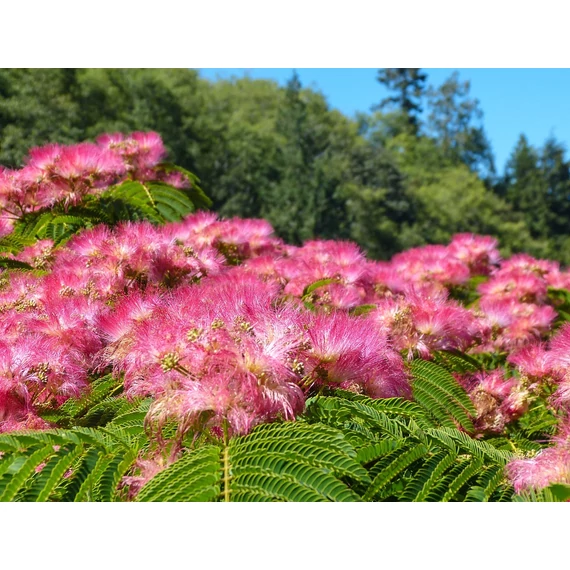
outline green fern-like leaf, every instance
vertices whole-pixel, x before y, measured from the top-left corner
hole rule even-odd
[[[439,425],[433,421],[425,422],[428,412],[420,403],[396,399],[386,400],[372,400],[364,396],[339,391],[333,396],[323,396],[312,398],[308,404],[307,415],[309,421],[317,421],[331,425],[340,430],[357,450],[357,458],[368,471],[373,483],[369,486],[355,486],[355,490],[368,500],[429,501],[497,500],[503,498],[509,501],[513,489],[505,482],[504,469],[506,464],[514,455],[512,451],[499,449],[487,442],[474,439],[454,426]]]
[[[425,500],[434,486],[439,480],[442,475],[455,463],[458,454],[452,450],[445,449],[434,454],[426,460],[413,478],[408,484],[401,495],[404,500],[416,502]]]
[[[10,269],[23,270],[30,271],[34,268],[27,263],[17,260],[9,258],[4,257],[0,257],[0,268]]]
[[[570,485],[562,484],[553,484],[545,488],[538,490],[531,490],[525,491],[513,497],[513,502],[566,502],[570,501]]]
[[[445,368],[451,372],[464,373],[481,371],[481,363],[476,360],[469,355],[458,351],[450,350],[443,350],[439,351],[435,351],[433,356],[435,363]]]
[[[155,207],[165,221],[170,222],[177,221],[195,210],[195,206],[188,196],[184,192],[162,183],[153,182],[147,185]]]
[[[488,502],[501,486],[505,487],[506,479],[504,469],[498,465],[492,465],[484,468],[478,477],[476,482],[466,494],[466,501],[471,501]]]
[[[473,432],[474,428],[471,418],[476,416],[476,411],[471,401],[465,391],[448,371],[432,362],[421,360],[414,360],[411,365],[411,371],[413,376],[412,389],[415,399],[425,407],[444,425],[451,427],[450,422],[452,420],[469,432]]]
[[[118,381],[111,375],[106,375],[97,379],[90,385],[90,389],[88,393],[82,397],[78,399],[73,398],[66,401],[59,409],[62,412],[71,417],[77,417],[88,410],[92,406],[101,401],[111,393],[118,386]]]
[[[447,488],[441,500],[442,502],[446,502],[456,497],[457,494],[464,485],[475,475],[479,472],[484,462],[478,458],[474,457],[467,461],[466,462],[462,469],[453,480],[448,483]]]
[[[158,167],[167,172],[178,172],[184,175],[190,183],[190,188],[183,190],[196,209],[208,209],[212,207],[213,203],[211,199],[206,195],[199,185],[200,181],[197,176],[180,166],[170,163],[163,163]]]
[[[359,497],[346,482],[351,481],[362,483],[370,481],[366,471],[356,460],[356,452],[339,431],[319,424],[309,425],[302,422],[289,423],[269,424],[259,426],[248,435],[234,438],[225,445],[203,447],[188,453],[145,485],[136,500],[145,501],[167,500],[171,501],[210,500],[251,501],[263,500],[280,501],[359,501]]]
[[[11,474],[10,481],[6,484],[0,496],[0,502],[10,501],[14,499],[17,494],[26,483],[29,478],[43,462],[55,453],[52,445],[46,445],[34,450],[34,451],[26,457],[17,471]]]
[[[416,461],[421,458],[427,453],[427,449],[424,444],[420,443],[394,452],[395,457],[377,473],[369,488],[364,496],[364,500],[369,500],[373,497],[389,482],[397,475]]]
[[[116,500],[119,482],[135,461],[139,450],[147,441],[142,429],[138,434],[134,435],[117,426],[110,429],[76,428],[68,430],[53,430],[0,435],[0,446],[5,450],[0,461],[0,500],[44,501],[48,500],[79,501],[84,500],[105,501]]]
[[[36,241],[34,237],[24,236],[26,235],[21,235],[17,232],[18,228],[18,225],[16,225],[15,230],[10,234],[0,239],[0,252],[8,252],[13,254],[17,254],[19,252],[25,247],[31,245]]]
[[[25,498],[26,501],[30,501],[41,502],[48,501],[56,486],[61,483],[65,475],[71,466],[81,455],[84,451],[83,445],[69,445],[60,450],[52,459],[41,472],[34,483],[32,488]]]
[[[167,502],[188,501],[209,501],[217,499],[220,495],[221,481],[220,447],[209,445],[185,454],[177,461],[165,470],[158,474],[145,485],[137,496],[137,501],[163,501]]]

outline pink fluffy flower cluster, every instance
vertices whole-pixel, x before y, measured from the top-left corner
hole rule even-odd
[[[556,434],[552,439],[552,446],[542,450],[535,457],[515,460],[508,465],[508,473],[517,492],[530,489],[539,489],[554,483],[570,484],[570,416],[568,412],[570,408],[570,323],[566,323],[548,342],[532,344],[509,356],[508,360],[517,367],[522,379],[529,387],[530,391],[544,384],[550,385],[557,389],[550,401],[559,411],[561,418]]]
[[[412,397],[407,362],[415,358],[431,359],[436,351],[453,350],[474,354],[492,353],[506,359],[507,366],[485,372],[457,375],[478,410],[475,425],[479,434],[498,433],[528,410],[529,403],[548,388],[555,393],[549,402],[564,414],[570,403],[570,323],[551,336],[556,313],[547,288],[570,289],[570,274],[555,263],[520,254],[502,261],[494,238],[458,233],[448,245],[430,245],[401,252],[389,262],[369,261],[353,242],[312,240],[297,248],[275,237],[269,222],[253,219],[219,219],[215,214],[201,212],[162,227],[142,222],[97,227],[79,233],[58,249],[50,240],[41,240],[12,257],[42,271],[0,273],[0,432],[51,427],[41,414],[89,391],[93,378],[110,373],[123,380],[127,396],[153,397],[147,424],[159,428],[173,419],[182,433],[210,429],[216,434],[245,434],[261,422],[293,419],[303,411],[307,397],[331,386],[379,398]],[[166,152],[159,136],[152,132],[103,136],[95,142],[69,146],[52,145],[32,150],[22,170],[0,170],[0,236],[10,232],[14,220],[27,213],[61,204],[66,208],[123,180],[162,180],[181,188],[188,182],[159,168]],[[570,480],[570,449],[567,422],[563,421],[553,446],[535,457],[513,461],[508,470],[517,490]],[[456,299],[476,289],[479,296],[463,303]]]
[[[289,246],[274,236],[271,226],[264,220],[220,219],[212,213],[196,213],[179,222],[157,227],[145,222],[121,224],[112,229],[102,226],[78,234],[63,247],[54,250],[49,240],[41,240],[14,257],[44,270],[44,276],[22,273],[3,276],[0,298],[2,341],[0,348],[0,430],[7,431],[23,427],[47,427],[39,412],[47,406],[56,406],[87,391],[92,377],[109,371],[123,378],[127,395],[154,397],[150,419],[159,423],[174,418],[189,429],[205,424],[218,430],[225,423],[232,433],[247,433],[255,424],[280,418],[291,419],[301,412],[307,395],[326,386],[336,386],[376,397],[411,396],[406,359],[431,357],[435,350],[478,350],[506,345],[493,343],[484,301],[493,294],[505,296],[504,289],[488,287],[495,282],[502,283],[507,274],[533,273],[508,288],[513,302],[553,310],[546,302],[546,284],[563,283],[569,276],[550,266],[539,275],[535,268],[544,262],[518,256],[501,263],[494,239],[463,234],[455,236],[450,245],[416,248],[395,256],[391,262],[370,262],[352,242],[310,241],[300,247]],[[461,379],[481,411],[478,423],[481,431],[496,431],[524,411],[529,385],[498,375]],[[479,308],[466,308],[450,297],[450,290],[481,274],[491,277],[480,289],[483,296]],[[524,362],[524,351],[538,350],[537,340],[548,328],[549,323],[514,343],[513,364]],[[533,279],[539,291],[523,286]],[[565,376],[559,377],[563,394]],[[361,306],[365,314],[352,314]]]
[[[88,194],[99,194],[110,186],[128,179],[141,181],[150,180],[161,180],[177,187],[187,187],[187,181],[177,173],[168,173],[156,168],[167,153],[160,135],[153,132],[135,132],[127,136],[120,134],[106,134],[99,137],[95,143],[86,142],[68,146],[51,144],[31,150],[23,168],[15,170],[0,168],[0,236],[10,233],[15,220],[27,213],[49,208],[60,202],[66,208],[77,204]]]
[[[493,273],[488,281],[479,285],[478,289],[481,294],[479,302],[479,312],[486,329],[486,342],[480,346],[479,351],[489,351],[508,352],[538,340],[548,332],[557,315],[553,307],[548,302],[547,287],[570,288],[570,274],[561,271],[558,263],[544,260],[537,260],[525,254],[517,254],[502,263],[499,269]]]
[[[300,297],[285,291],[288,279],[276,273],[270,278],[251,269],[271,252],[277,263],[294,264],[293,251],[272,235],[271,227],[262,220],[218,220],[214,214],[198,213],[180,222],[157,227],[145,222],[121,224],[114,229],[100,226],[77,235],[63,247],[54,250],[47,239],[23,250],[17,257],[45,270],[42,276],[21,272],[4,276],[0,297],[2,344],[0,348],[0,430],[7,431],[24,427],[47,427],[39,412],[47,406],[55,406],[88,390],[91,377],[110,371],[123,377],[127,395],[155,397],[150,416],[158,422],[172,417],[189,429],[208,418],[208,426],[219,429],[225,422],[232,433],[247,433],[255,424],[280,418],[291,419],[303,410],[306,394],[325,386],[337,386],[377,397],[410,396],[408,377],[404,362],[385,331],[377,327],[371,316],[352,316],[342,309],[314,312],[307,309]]]

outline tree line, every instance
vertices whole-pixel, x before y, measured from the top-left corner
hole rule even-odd
[[[29,148],[51,142],[69,143],[92,139],[104,132],[155,130],[162,135],[173,161],[196,173],[218,212],[225,216],[264,217],[271,222],[279,235],[292,244],[313,238],[354,240],[373,257],[385,260],[401,250],[420,245],[445,242],[457,231],[496,235],[506,256],[518,250],[570,264],[570,165],[564,145],[552,137],[537,149],[521,134],[503,173],[497,173],[478,101],[470,96],[470,85],[455,72],[438,88],[429,85],[427,74],[419,69],[380,69],[376,78],[391,94],[368,112],[351,119],[329,106],[323,94],[303,86],[295,73],[283,88],[273,81],[244,78],[212,82],[199,77],[197,70],[175,69],[1,69],[0,74],[0,164],[10,167],[20,166]]]

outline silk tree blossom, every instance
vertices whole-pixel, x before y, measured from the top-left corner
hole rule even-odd
[[[77,397],[87,388],[87,376],[85,370],[78,362],[75,354],[55,341],[40,334],[32,334],[21,338],[17,344],[0,343],[0,432],[23,428],[45,428],[49,425],[37,417],[35,410],[38,405],[52,404],[56,407],[72,396]]]
[[[535,274],[521,270],[515,269],[509,271],[500,271],[487,282],[479,285],[478,290],[484,296],[498,300],[514,300],[519,302],[534,303],[542,303],[546,298],[547,287],[545,280]]]
[[[513,298],[498,298],[491,296],[487,296],[480,299],[478,308],[473,311],[480,321],[487,343],[479,347],[478,351],[502,351],[516,349],[540,339],[548,333],[557,315],[556,311],[549,305],[539,305],[532,303],[522,303]]]
[[[391,263],[398,273],[404,277],[409,282],[414,284],[423,282],[436,283],[441,286],[459,285],[464,283],[469,279],[470,271],[467,265],[452,256],[446,246],[434,245],[429,245],[418,248],[414,248],[394,256]]]
[[[407,352],[408,359],[412,359],[416,352],[420,357],[429,359],[434,350],[465,349],[476,341],[481,335],[481,330],[473,314],[454,301],[448,299],[446,293],[441,290],[427,294],[420,289],[410,288],[406,294],[381,300],[372,315],[377,327],[387,332],[398,350]]]
[[[463,233],[454,235],[448,247],[450,254],[468,267],[472,276],[477,275],[489,275],[498,265],[501,259],[500,253],[497,248],[498,244],[497,240],[489,236],[480,236],[472,234]]]
[[[109,187],[129,179],[142,180],[172,181],[177,187],[188,187],[189,183],[182,181],[179,175],[173,175],[163,170],[160,165],[166,154],[164,145],[159,135],[153,132],[136,132],[126,136],[118,134],[100,136],[96,143],[86,142],[67,146],[50,144],[31,150],[22,169],[11,170],[0,167],[0,209],[5,219],[16,219],[29,212],[35,212],[61,203],[65,209],[80,203],[87,194],[99,194]]]
[[[536,259],[529,255],[524,253],[518,253],[505,260],[501,264],[501,271],[505,272],[514,271],[521,271],[535,274],[536,275],[544,277],[553,272],[557,271],[559,268],[559,264],[553,261],[547,260]]]
[[[50,268],[54,257],[52,256],[54,244],[53,240],[49,239],[43,239],[30,246],[25,247],[16,255],[13,254],[9,256],[17,260],[30,264],[36,269],[45,270]]]
[[[570,369],[570,323],[565,323],[559,330],[556,335],[553,336],[550,343],[549,357],[550,363],[552,367],[561,370]]]
[[[526,383],[515,377],[506,378],[503,370],[499,369],[488,372],[480,372],[472,374],[455,375],[459,383],[463,385],[472,401],[477,413],[474,423],[474,427],[478,433],[502,433],[506,425],[517,419],[527,410],[531,398]]]
[[[99,319],[99,325],[109,343],[100,356],[100,363],[111,360],[117,373],[124,373],[126,392],[131,395],[151,395],[158,399],[151,414],[152,422],[167,417],[178,417],[182,424],[191,426],[202,417],[202,412],[212,412],[211,425],[220,427],[223,419],[228,421],[233,433],[244,433],[257,423],[280,417],[291,420],[303,409],[303,394],[298,385],[299,375],[293,357],[303,343],[304,331],[298,310],[292,305],[274,304],[277,288],[261,282],[247,273],[234,271],[223,278],[211,278],[202,284],[179,288],[168,295],[150,297],[139,293],[134,300],[127,295],[117,308]]]
[[[12,220],[19,218],[25,211],[25,204],[26,187],[21,179],[20,171],[11,170],[0,166],[0,207],[3,217]]]
[[[308,241],[304,246],[288,253],[288,257],[276,261],[276,271],[286,284],[284,290],[285,294],[301,297],[307,287],[321,280],[331,281],[320,286],[311,293],[311,302],[316,305],[330,308],[343,309],[349,309],[365,302],[367,291],[370,287],[367,272],[368,264],[359,248],[355,244],[348,242],[318,241]]]
[[[544,276],[548,286],[558,289],[565,289],[570,290],[570,274],[569,270],[563,271],[556,269]]]
[[[342,388],[354,390],[377,397],[410,397],[410,387],[402,359],[391,347],[386,336],[375,329],[372,319],[365,317],[353,317],[341,312],[335,312],[329,315],[318,315],[310,325],[308,331],[310,346],[303,364],[307,381],[317,386],[338,386]]]
[[[211,234],[213,239],[212,244],[232,263],[240,262],[248,258],[273,253],[281,247],[282,241],[273,235],[274,231],[270,224],[266,220],[233,218],[229,220],[216,222],[207,228],[206,232]]]
[[[554,400],[555,404],[565,410],[570,403],[570,323],[566,323],[560,329],[552,338],[550,342],[550,349],[546,356],[547,364],[553,372],[553,376],[558,385],[557,390],[554,395]]]
[[[144,177],[147,172],[157,166],[160,161],[166,156],[166,150],[160,136],[154,132],[136,132],[126,136],[120,133],[106,134],[99,136],[97,140],[98,145],[114,154],[115,156],[120,157],[127,170],[128,170]]]
[[[14,224],[15,220],[11,218],[5,217],[0,217],[0,238],[4,237],[12,232],[14,228]]]
[[[21,181],[27,189],[27,194],[36,195],[39,199],[36,205],[40,207],[51,206],[57,202],[61,202],[65,205],[75,205],[88,193],[96,193],[121,179],[126,171],[126,167],[120,157],[96,144],[90,143],[81,143],[69,146],[49,145],[44,148],[33,149],[27,161],[27,165],[21,170]]]
[[[366,269],[367,281],[367,292],[366,303],[373,303],[386,297],[390,297],[397,293],[402,293],[409,285],[405,278],[388,262],[369,262]]]
[[[552,446],[542,450],[534,458],[517,459],[510,462],[506,467],[507,474],[517,493],[528,490],[539,490],[555,483],[570,484],[570,424],[567,417],[559,426],[558,434],[552,438]]]
[[[487,326],[489,340],[487,346],[482,346],[479,350],[512,350],[544,338],[548,333],[557,314],[547,297],[547,287],[560,278],[559,264],[553,262],[535,259],[525,254],[517,254],[502,262],[500,267],[487,282],[479,285],[478,289],[482,296],[478,304],[480,310],[475,312],[482,318],[482,323]]]
[[[405,358],[431,358],[436,350],[508,352],[509,371],[516,367],[516,376],[507,377],[500,370],[461,378],[479,412],[477,427],[482,432],[497,432],[524,412],[529,401],[548,383],[557,385],[557,406],[566,407],[570,392],[567,328],[563,328],[547,343],[557,313],[548,300],[547,288],[568,281],[558,264],[519,255],[500,262],[494,238],[461,233],[447,246],[426,246],[398,254],[389,262],[368,261],[355,243],[315,239],[298,247],[282,243],[266,220],[225,219],[201,211],[173,224],[158,226],[145,222],[123,223],[111,228],[100,226],[81,232],[59,248],[45,239],[13,256],[41,270],[35,274],[1,273],[0,284],[0,430],[7,431],[21,427],[48,427],[37,414],[43,406],[57,406],[88,391],[90,378],[109,372],[123,379],[126,395],[154,398],[146,425],[157,434],[166,421],[178,422],[178,435],[209,430],[214,434],[245,434],[262,421],[293,420],[304,410],[305,397],[336,386],[378,398],[412,396]],[[61,203],[70,204],[124,180],[170,180],[183,188],[191,184],[162,164],[165,147],[156,133],[108,134],[91,143],[70,146],[50,145],[32,150],[22,170],[0,170],[0,235],[19,215]],[[479,288],[481,298],[468,309],[449,296],[476,274],[489,277]],[[140,469],[142,479],[169,463],[152,460]],[[368,315],[354,316],[352,309],[370,303]],[[308,296],[306,288],[323,280]]]
[[[552,352],[548,351],[544,343],[533,343],[527,345],[522,348],[511,353],[507,358],[507,362],[514,365],[524,381],[528,384],[529,391],[534,392],[539,392],[542,386],[546,384],[554,384],[558,383],[562,380],[563,374],[553,366]]]

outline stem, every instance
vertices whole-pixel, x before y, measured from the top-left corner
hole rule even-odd
[[[229,447],[228,426],[227,421],[228,420],[224,419],[223,424],[223,440],[224,446],[223,459],[224,481],[224,502],[230,502],[230,478],[229,451]]]
[[[139,181],[139,182],[144,189],[147,195],[147,196],[153,207],[156,207],[155,202],[151,194],[149,189],[144,183]]]
[[[518,453],[518,449],[517,449],[512,441],[508,438],[507,439],[507,440],[509,444],[513,451],[513,452]]]

